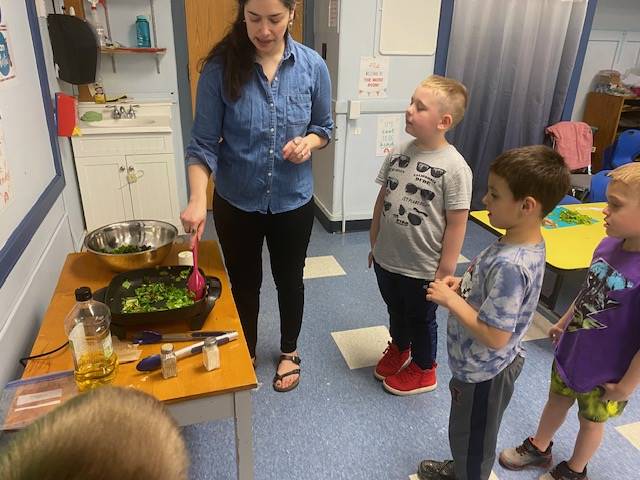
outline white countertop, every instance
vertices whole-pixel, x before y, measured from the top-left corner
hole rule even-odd
[[[95,122],[90,122],[78,121],[78,127],[83,135],[97,135],[118,134],[141,133],[152,133],[171,132],[171,118],[166,116],[144,116],[140,115],[133,119],[116,119],[106,118],[101,121]]]

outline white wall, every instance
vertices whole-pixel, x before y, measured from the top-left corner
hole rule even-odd
[[[28,355],[43,316],[55,288],[58,276],[67,254],[77,249],[81,245],[84,228],[79,192],[75,178],[72,155],[67,138],[59,138],[66,185],[62,194],[57,200],[25,249],[12,271],[0,289],[0,325],[4,325],[0,331],[0,386],[19,375],[20,369],[18,358]],[[53,74],[52,57],[45,20],[41,19],[40,24],[47,62],[51,92],[69,90],[69,86],[61,87]],[[29,117],[33,112],[24,112],[25,119]],[[25,154],[28,154],[28,145],[25,145]]]
[[[598,0],[592,29],[597,30],[640,31],[640,2],[637,0]]]
[[[572,116],[572,120],[577,121],[582,120],[587,93],[591,90],[594,77],[600,69],[614,69],[624,73],[627,69],[640,66],[640,0],[598,0],[596,11],[584,61]]]

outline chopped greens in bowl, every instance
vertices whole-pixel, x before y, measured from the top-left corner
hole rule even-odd
[[[141,246],[125,244],[112,249],[104,248],[98,249],[99,252],[109,254],[123,254],[138,253],[150,250],[153,248],[149,245],[143,245]]]

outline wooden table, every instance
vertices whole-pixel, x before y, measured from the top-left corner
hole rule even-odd
[[[121,364],[114,383],[119,386],[132,387],[150,394],[165,404],[171,414],[181,426],[233,417],[235,424],[238,479],[253,480],[252,423],[250,390],[256,387],[257,382],[217,243],[212,241],[202,241],[200,245],[200,266],[208,276],[217,276],[222,282],[222,293],[204,324],[203,330],[236,330],[240,334],[238,339],[220,347],[221,368],[207,373],[202,364],[202,358],[199,354],[178,361],[178,377],[164,380],[159,370],[154,372],[138,372],[135,368],[136,363]],[[63,326],[64,319],[75,303],[74,290],[79,287],[88,286],[94,291],[107,285],[115,274],[102,264],[97,257],[89,253],[74,253],[68,255],[49,306],[46,312],[30,355],[42,353],[56,348],[67,340]],[[29,361],[23,375],[24,378],[72,369],[73,362],[69,349],[65,348],[53,355]],[[175,244],[164,265],[177,265],[177,252],[188,249],[186,244]],[[141,346],[142,357],[159,352],[159,344]],[[181,325],[175,332],[186,331]],[[176,349],[187,344],[176,343]]]
[[[541,299],[547,308],[553,311],[562,285],[563,276],[565,272],[587,269],[590,265],[593,253],[596,247],[606,235],[603,220],[605,215],[601,212],[607,203],[586,203],[582,204],[562,205],[558,206],[577,211],[593,218],[598,221],[589,225],[578,225],[560,228],[540,228],[546,245],[546,264],[555,274],[554,284],[550,295],[541,295]],[[491,226],[486,210],[470,212],[470,216],[472,220],[491,232],[497,234],[502,235],[505,231]]]

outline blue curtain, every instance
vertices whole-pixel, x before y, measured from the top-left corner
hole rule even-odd
[[[469,89],[469,102],[465,118],[450,134],[450,140],[464,156],[474,171],[473,209],[483,209],[481,198],[486,194],[489,163],[504,150],[520,146],[543,143],[545,127],[560,121],[577,56],[587,9],[587,1],[557,0],[455,0],[446,70],[446,75],[459,80]]]

